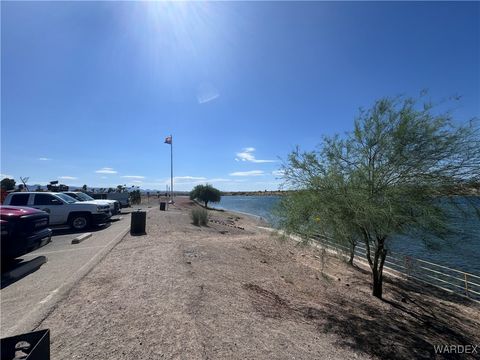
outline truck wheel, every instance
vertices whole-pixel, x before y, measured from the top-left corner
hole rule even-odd
[[[76,214],[71,216],[70,221],[69,223],[72,229],[79,231],[83,230],[89,227],[90,225],[90,219],[89,215],[83,214]]]

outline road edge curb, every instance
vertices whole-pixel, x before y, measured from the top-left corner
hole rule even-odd
[[[60,302],[67,297],[70,292],[77,283],[90,273],[90,271],[110,253],[112,249],[122,241],[128,233],[130,229],[130,224],[119,233],[100,251],[85,264],[62,285],[53,291],[44,299],[40,302],[19,321],[17,325],[6,331],[3,337],[6,337],[36,330],[40,327],[42,323],[55,309]]]
[[[78,244],[82,242],[88,238],[90,238],[92,235],[91,231],[90,233],[85,233],[78,236],[71,241],[71,244]]]

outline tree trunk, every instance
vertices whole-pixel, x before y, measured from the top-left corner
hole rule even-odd
[[[387,252],[384,246],[385,244],[385,238],[377,238],[377,246],[375,250],[374,259],[372,269],[372,280],[373,284],[372,289],[372,295],[382,300],[383,286],[383,268]]]
[[[382,300],[383,284],[383,268],[385,260],[387,253],[385,246],[386,236],[382,237],[376,236],[376,246],[372,260],[372,255],[370,245],[371,235],[366,229],[362,229],[366,248],[366,256],[369,264],[372,271],[372,295]]]
[[[350,259],[349,257],[348,264],[349,264],[353,266],[353,261],[355,253],[355,249],[356,245],[355,243],[351,243],[350,250]]]
[[[380,299],[382,299],[383,287],[382,275],[379,271],[375,270],[372,270],[372,278],[373,282],[372,291],[372,295]]]
[[[208,201],[205,201],[205,208],[207,208]]]

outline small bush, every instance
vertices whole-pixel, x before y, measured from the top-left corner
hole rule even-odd
[[[207,210],[203,209],[193,209],[191,212],[191,217],[194,225],[199,226],[206,226],[208,221],[208,214]]]

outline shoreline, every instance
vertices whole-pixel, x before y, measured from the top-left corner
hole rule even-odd
[[[202,208],[206,209],[207,210],[218,211],[227,213],[231,213],[233,215],[239,215],[251,217],[252,219],[257,221],[261,221],[270,226],[272,225],[263,217],[262,216],[246,212],[235,210],[228,209],[223,207],[214,207],[210,206],[206,208],[205,207],[204,205],[199,202],[195,200],[191,200],[195,203]]]
[[[394,277],[398,277],[415,281],[432,286],[456,296],[464,297],[480,304],[480,298],[473,293],[471,297],[457,290],[458,284],[445,281],[446,278],[451,277],[452,272],[459,276],[466,277],[461,281],[466,281],[467,277],[475,284],[480,280],[476,280],[480,275],[473,272],[458,268],[451,267],[452,265],[443,263],[436,260],[426,259],[421,257],[411,256],[405,253],[400,252],[390,253],[387,257],[387,262],[392,265],[385,264],[384,272]],[[408,274],[405,270],[398,266],[391,266],[396,263],[392,260],[401,258],[403,263],[407,257],[413,262],[418,261],[424,263],[423,266],[427,266],[427,271],[431,271],[443,274],[444,278],[439,280],[414,275]],[[231,213],[249,216],[255,220],[264,222],[259,228],[271,232],[279,234],[281,236],[286,236],[295,241],[302,242],[299,237],[293,234],[288,235],[282,230],[274,227],[263,217],[245,212],[222,208],[214,210],[219,210]],[[308,246],[319,248],[324,248],[328,251],[332,251],[338,255],[344,257],[345,255],[341,248],[335,245],[326,246],[320,242],[313,239],[308,239]],[[370,271],[367,259],[361,254],[356,253],[355,257],[357,264],[359,263],[368,271]],[[357,249],[363,246],[362,243]],[[474,291],[478,290],[474,286]]]
[[[51,358],[72,358],[85,359],[100,358],[107,353],[117,359],[147,358],[236,359],[254,358],[259,359],[286,358],[311,359],[323,354],[334,360],[349,358],[366,359],[394,358],[408,360],[413,358],[433,356],[433,344],[462,342],[475,344],[480,321],[480,306],[429,287],[386,276],[383,302],[371,296],[369,273],[359,268],[350,267],[336,257],[323,254],[320,250],[297,245],[293,240],[283,239],[257,227],[259,222],[249,216],[238,218],[231,211],[215,212],[214,217],[221,221],[201,227],[192,225],[189,213],[198,205],[186,199],[181,199],[167,211],[161,211],[156,207],[147,213],[147,234],[143,236],[126,236],[55,308],[39,328],[50,328],[52,333]],[[226,226],[232,222],[242,228]]]
[[[441,240],[434,240],[432,244],[438,247],[432,250],[419,239],[403,235],[390,239],[391,250],[390,255],[396,258],[401,258],[408,257],[434,263],[438,265],[450,268],[456,271],[470,274],[474,276],[480,276],[480,270],[477,263],[472,260],[476,254],[480,255],[480,243],[477,236],[478,231],[474,232],[471,230],[466,241],[464,243],[469,249],[471,256],[464,256],[460,250],[456,252],[455,247],[457,241],[453,239]],[[262,218],[270,227],[274,227],[273,222],[270,221],[268,217],[253,214],[247,212],[231,210],[222,206],[221,210],[236,212]],[[459,236],[466,236],[463,232],[465,228],[469,229],[472,225],[467,222],[465,227],[463,223],[458,226],[461,232]],[[260,200],[259,206],[264,210]],[[253,199],[254,203],[257,200]]]
[[[262,216],[257,215],[246,212],[238,211],[225,208],[214,208],[214,210],[221,210],[226,212],[229,213],[247,216],[251,217],[256,220],[259,220],[267,222]]]

